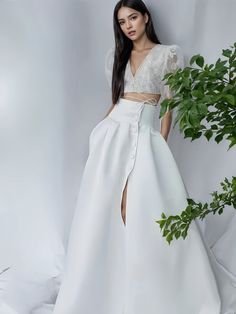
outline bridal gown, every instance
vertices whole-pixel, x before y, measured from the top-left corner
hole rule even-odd
[[[160,123],[157,113],[157,107],[149,101],[138,102],[120,98],[110,113],[94,127],[89,137],[89,155],[84,169],[70,234],[65,267],[59,292],[53,314],[220,314],[221,303],[216,282],[207,252],[195,222],[191,224],[186,239],[173,240],[170,246],[162,235],[159,225],[155,221],[161,218],[162,211],[167,215],[180,213],[186,206],[187,192],[172,153],[167,143],[155,125],[156,120]],[[133,76],[129,60],[126,66],[124,80],[124,93],[132,91],[161,94],[161,100],[168,96],[169,90],[162,79],[165,73],[171,72],[183,65],[183,56],[179,46],[156,44],[149,52]],[[114,52],[113,48],[108,51],[106,58],[106,73],[110,86]],[[121,210],[122,193],[127,179],[126,224],[122,221]]]

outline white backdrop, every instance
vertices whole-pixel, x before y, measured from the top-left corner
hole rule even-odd
[[[111,104],[111,97],[104,71],[104,60],[106,51],[113,45],[112,15],[115,1],[106,2],[73,0],[11,1],[1,0],[0,6],[0,189],[0,314],[37,314],[51,313],[60,283],[60,276],[63,266],[70,225],[75,205],[83,168],[88,154],[88,137],[91,130],[104,116]],[[186,63],[191,55],[197,53],[203,54],[208,62],[213,62],[219,57],[222,48],[228,48],[234,41],[236,0],[177,0],[146,1],[152,14],[158,36],[163,44],[178,44],[183,49]],[[176,126],[170,133],[169,143],[191,197],[204,201],[211,199],[209,193],[219,188],[219,183],[225,176],[230,177],[236,174],[235,147],[227,153],[227,143],[216,144],[202,139],[191,142],[181,137]],[[199,222],[203,237],[209,248],[209,253],[222,297],[222,314],[236,314],[236,247],[233,242],[236,237],[236,221],[235,210],[227,209],[222,216],[209,216],[205,222]]]

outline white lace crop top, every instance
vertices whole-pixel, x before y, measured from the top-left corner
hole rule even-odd
[[[130,59],[128,60],[125,71],[124,80],[124,93],[130,92],[145,93],[157,94],[161,94],[160,103],[163,99],[171,97],[171,94],[169,88],[162,79],[166,73],[174,72],[178,68],[184,68],[184,61],[182,52],[181,48],[177,45],[170,45],[156,44],[149,52],[143,60],[140,65],[136,71],[135,75],[132,74],[130,63]],[[110,89],[111,87],[112,75],[114,54],[115,48],[113,47],[107,51],[105,58],[105,73]]]

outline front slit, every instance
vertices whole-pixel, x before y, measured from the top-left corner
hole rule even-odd
[[[126,225],[126,207],[127,201],[126,203],[127,197],[127,189],[128,179],[127,177],[126,182],[122,193],[121,208],[121,214],[124,225]],[[125,208],[125,210],[122,209]]]

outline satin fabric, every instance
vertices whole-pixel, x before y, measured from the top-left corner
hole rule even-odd
[[[218,289],[208,255],[196,223],[192,223],[189,229],[187,238],[175,240],[169,245],[161,233],[159,226],[155,221],[161,218],[161,213],[177,214],[185,208],[188,194],[169,146],[155,125],[157,114],[157,107],[143,102],[137,102],[120,98],[112,111],[92,129],[89,139],[89,155],[84,169],[70,235],[65,267],[63,273],[61,285],[53,314],[190,314],[219,314],[221,305]],[[124,225],[121,214],[121,198],[127,179],[126,225]]]

